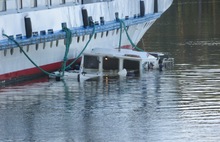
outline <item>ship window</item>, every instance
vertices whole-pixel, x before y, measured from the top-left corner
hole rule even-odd
[[[104,33],[102,31],[101,36],[102,39]]]
[[[85,68],[94,69],[98,69],[99,65],[99,61],[97,56],[95,56],[85,55],[84,58],[84,66]]]
[[[106,32],[106,38],[108,35],[109,31]]]
[[[37,0],[33,0],[32,2],[34,3],[32,3],[33,7],[37,7]]]
[[[80,38],[80,36],[77,37],[77,41],[79,44]]]
[[[20,0],[20,6],[19,4],[20,7],[18,8],[22,9],[23,7],[23,0]]]
[[[82,37],[82,42],[84,42],[85,38],[85,36]]]
[[[119,70],[119,59],[115,58],[105,57],[103,59],[103,69],[106,70]]]
[[[8,55],[7,54],[7,49],[5,49],[4,52],[4,56]]]
[[[6,0],[0,0],[0,11],[6,11]]]
[[[61,0],[61,4],[65,4],[66,2],[66,0]]]
[[[123,64],[123,68],[127,69],[128,70],[139,70],[139,63],[140,65],[139,61],[128,60],[124,60]]]

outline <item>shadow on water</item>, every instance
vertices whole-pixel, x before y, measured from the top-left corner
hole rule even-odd
[[[152,26],[139,45],[149,51],[156,51],[169,52],[175,59],[175,69],[161,72],[157,71],[150,71],[140,77],[112,78],[103,78],[95,79],[79,83],[73,80],[69,80],[58,82],[46,80],[34,83],[22,84],[15,86],[8,86],[0,90],[0,141],[87,141],[125,141],[176,142],[195,141],[199,142],[216,141],[220,140],[219,132],[220,126],[220,66],[219,62],[220,44],[220,21],[218,17],[220,16],[220,0],[174,0],[174,3],[168,11]]]

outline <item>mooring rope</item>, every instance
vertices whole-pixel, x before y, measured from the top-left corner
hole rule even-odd
[[[91,34],[89,39],[84,47],[77,57],[66,67],[66,69],[72,66],[81,56],[85,50],[88,46],[91,40],[95,33],[95,26],[94,24],[93,29],[92,34]]]
[[[133,41],[132,42],[131,38],[128,33],[127,28],[123,20],[119,19],[120,23],[120,25],[122,28],[121,24],[122,24],[124,29],[126,33],[126,35],[129,41],[133,48],[139,51],[144,51],[144,50],[138,47],[137,48],[137,44],[136,46]],[[120,40],[121,40],[121,34],[120,36]],[[120,48],[120,43],[119,46]],[[120,42],[121,42],[122,41],[120,41]]]
[[[66,44],[66,48],[64,57],[61,69],[62,74],[55,75],[55,74],[48,72],[36,64],[28,55],[23,49],[18,42],[14,39],[5,34],[2,35],[6,37],[7,37],[7,38],[15,43],[20,49],[32,64],[45,74],[49,76],[62,77],[64,76],[64,74],[66,67],[67,58],[69,51],[69,47],[72,41],[72,34],[70,30],[68,28],[64,27],[63,29],[66,34],[66,39],[65,37]]]
[[[5,34],[2,35],[8,38],[8,39],[12,41],[19,47],[22,52],[23,54],[24,52],[24,54],[32,64],[44,73],[48,75],[50,75],[52,74],[48,72],[37,65],[27,54],[20,45],[17,41]]]

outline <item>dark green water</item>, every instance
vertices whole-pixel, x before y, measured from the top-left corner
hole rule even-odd
[[[143,38],[139,45],[149,51],[160,51],[170,53],[175,59],[175,69],[163,72],[151,71],[140,77],[116,78],[101,78],[97,80],[92,80],[81,83],[73,83],[73,80],[67,80],[62,82],[50,81],[41,81],[2,88],[0,91],[0,141],[32,142],[101,142],[105,141],[110,142],[126,142],[130,141],[157,142],[215,142],[220,141],[220,137],[219,133],[220,127],[220,35],[220,0],[175,0],[171,7],[153,26]]]

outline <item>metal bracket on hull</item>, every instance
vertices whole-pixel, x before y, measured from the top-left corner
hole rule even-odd
[[[65,32],[64,32],[61,30],[56,32],[45,34],[40,35],[36,36],[33,36],[30,38],[23,37],[17,38],[16,39],[20,46],[24,46],[42,43],[58,40],[63,39],[65,39]],[[128,26],[136,25],[138,24],[157,19],[161,16],[162,13],[156,13],[154,14],[150,14],[146,15],[143,17],[139,17],[129,18],[125,20],[124,21],[125,25]],[[120,27],[120,22],[115,21],[111,21],[109,22],[105,22],[105,24],[103,25],[96,25],[96,29],[95,33],[99,33],[112,30],[119,29]],[[84,28],[82,27],[77,27],[79,28],[74,27],[72,28],[70,28],[70,29],[72,33],[72,37],[76,37],[86,35],[91,35],[93,32],[93,28],[91,27]],[[13,42],[7,39],[0,41],[0,50],[10,49],[13,48],[17,48],[17,45]],[[10,36],[14,38],[14,35]]]

